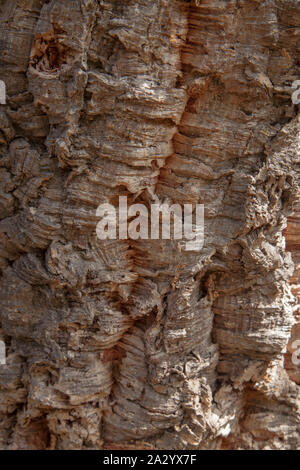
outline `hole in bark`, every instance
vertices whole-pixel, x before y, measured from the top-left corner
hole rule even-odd
[[[51,31],[44,34],[36,34],[35,42],[32,49],[30,65],[34,68],[42,72],[47,72],[49,73],[57,71],[62,65],[67,63],[67,59],[70,53],[70,49],[65,46],[59,42],[57,37],[53,34],[55,33]]]
[[[209,278],[209,273],[207,273],[200,279],[199,290],[199,296],[198,301],[199,301],[203,298],[207,296],[208,292],[207,286],[208,276]]]
[[[118,361],[125,357],[126,357],[126,353],[122,347],[118,345],[115,346],[109,349],[104,350],[103,357],[103,361],[105,362]]]
[[[35,420],[31,421],[25,428],[22,428],[22,433],[18,433],[17,439],[20,449],[25,450],[47,450],[50,444],[50,434],[46,419],[47,418],[42,418]]]

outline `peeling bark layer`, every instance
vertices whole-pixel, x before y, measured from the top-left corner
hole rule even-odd
[[[7,366],[0,366],[0,447],[6,449],[152,448],[157,449],[294,449],[300,446],[299,372],[291,360],[291,345],[299,333],[294,266],[299,254],[298,218],[300,130],[298,109],[291,101],[291,84],[299,78],[300,8],[297,0],[205,0],[199,1],[149,0],[0,0],[0,77],[7,85],[7,105],[0,106],[0,269],[0,309],[1,335],[7,346]],[[205,245],[201,253],[182,250],[177,240],[98,240],[95,233],[99,203],[116,203],[120,195],[147,205],[159,201],[205,204]],[[289,216],[286,245],[283,233]]]

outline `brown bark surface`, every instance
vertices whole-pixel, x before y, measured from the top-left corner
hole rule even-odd
[[[300,449],[300,368],[291,361],[292,343],[300,337],[297,297],[299,286],[299,212],[300,121],[297,106],[291,102],[292,83],[300,78],[300,5],[298,0],[28,0],[0,0],[0,78],[7,86],[7,104],[0,107],[0,335],[7,347],[7,364],[0,366],[0,448],[5,449],[229,449]],[[99,240],[96,236],[96,208],[103,202],[115,203],[121,195],[148,206],[155,201],[205,205],[205,246],[199,253],[182,250],[178,240]]]

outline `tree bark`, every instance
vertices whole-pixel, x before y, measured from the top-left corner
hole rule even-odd
[[[300,445],[299,367],[292,362],[293,342],[300,338],[297,309],[299,248],[299,185],[300,124],[297,106],[291,101],[292,83],[300,78],[300,8],[298,0],[73,0],[0,0],[0,78],[7,86],[7,103],[0,106],[0,269],[0,335],[6,345],[7,364],[0,366],[0,445],[2,449],[297,449]],[[96,210],[100,203],[116,204],[119,195],[148,206],[154,202],[205,204],[205,245],[200,252],[185,251],[176,240],[99,240],[96,235]]]

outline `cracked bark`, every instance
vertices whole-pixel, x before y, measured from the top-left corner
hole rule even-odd
[[[290,449],[299,448],[299,370],[291,362],[291,344],[297,337],[297,275],[289,249],[298,263],[299,246],[297,205],[299,201],[299,110],[291,102],[291,84],[299,78],[300,4],[293,0],[205,0],[194,2],[171,0],[75,0],[0,0],[0,77],[7,84],[7,105],[0,107],[0,200],[1,334],[7,345],[7,366],[0,366],[0,446],[5,449],[50,449],[121,448],[189,449],[193,448]],[[205,246],[200,253],[182,251],[175,240],[115,240],[104,242],[96,239],[96,208],[103,202],[115,203],[120,195],[150,205],[154,200],[205,204]],[[286,247],[283,233],[289,216]]]

